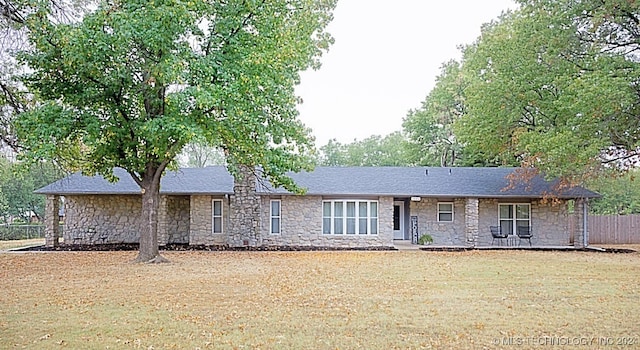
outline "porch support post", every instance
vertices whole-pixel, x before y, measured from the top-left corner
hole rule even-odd
[[[45,222],[45,247],[57,247],[59,244],[59,222],[60,224],[59,216],[60,196],[56,195],[47,195],[46,200],[44,220]]]
[[[466,245],[469,246],[475,247],[477,244],[479,232],[479,198],[467,198],[465,205],[465,235]]]
[[[168,214],[168,195],[160,195],[158,215],[158,243],[160,246],[164,246],[168,244],[168,223],[169,219]]]
[[[574,248],[585,248],[588,244],[588,227],[587,223],[588,213],[588,203],[586,199],[582,198],[575,201],[574,212],[575,228],[573,233],[574,237]]]

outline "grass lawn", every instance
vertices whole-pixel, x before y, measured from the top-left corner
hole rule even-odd
[[[545,348],[552,342],[583,345],[568,348],[601,348],[612,343],[633,343],[623,348],[640,348],[640,253],[614,254],[574,252],[486,251],[454,252],[417,252],[165,252],[172,263],[157,265],[129,264],[137,252],[98,252],[0,253],[0,348],[67,349],[360,349],[454,348],[458,349],[507,348]]]
[[[42,238],[33,238],[35,239],[15,240],[0,241],[0,251],[3,250],[25,247],[29,246],[44,245],[46,239]]]

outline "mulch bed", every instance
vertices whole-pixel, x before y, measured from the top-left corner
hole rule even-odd
[[[398,250],[394,247],[375,247],[353,248],[327,247],[297,246],[275,246],[253,247],[232,247],[224,245],[215,245],[211,246],[203,245],[173,244],[159,247],[161,251],[389,251]],[[23,251],[135,251],[139,249],[139,245],[134,243],[130,244],[118,243],[120,244],[104,244],[86,245],[72,244],[68,245],[62,244],[57,247],[34,246],[16,250]]]

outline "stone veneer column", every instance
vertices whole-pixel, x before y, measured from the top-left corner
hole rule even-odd
[[[45,214],[44,218],[45,224],[45,247],[57,247],[59,244],[59,214],[60,196],[56,195],[47,195],[46,200]]]
[[[589,241],[585,242],[585,231],[588,229],[585,226],[585,218],[584,214],[587,204],[586,199],[576,199],[574,207],[574,216],[573,220],[575,220],[574,231],[572,233],[574,237],[574,247],[579,248],[583,248],[587,246],[588,242]]]
[[[477,244],[479,232],[479,198],[467,198],[465,205],[465,234],[466,244],[469,246],[476,246]]]
[[[166,195],[160,195],[159,205],[158,212],[158,225],[157,229],[158,245],[163,246],[167,244],[169,239],[168,234],[167,225],[168,227],[168,199]]]
[[[234,189],[234,194],[230,198],[229,233],[229,245],[237,247],[246,246],[262,246],[262,239],[260,233],[260,199],[256,192],[256,176],[250,167],[244,166],[240,166],[238,176],[235,180]]]

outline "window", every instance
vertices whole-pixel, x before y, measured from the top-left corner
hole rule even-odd
[[[323,201],[323,213],[322,230],[323,234],[348,235],[374,235],[378,233],[378,203],[375,201],[353,200],[336,200],[332,201]]]
[[[530,226],[530,204],[499,204],[499,222],[502,232],[508,234],[515,234],[518,226]]]
[[[214,199],[212,202],[212,230],[214,234],[221,234],[223,231],[223,201],[219,199]]]
[[[441,202],[437,204],[438,214],[437,221],[440,222],[453,222],[453,219],[454,203],[450,202]]]
[[[280,234],[281,222],[281,200],[271,200],[270,205],[270,234]]]

